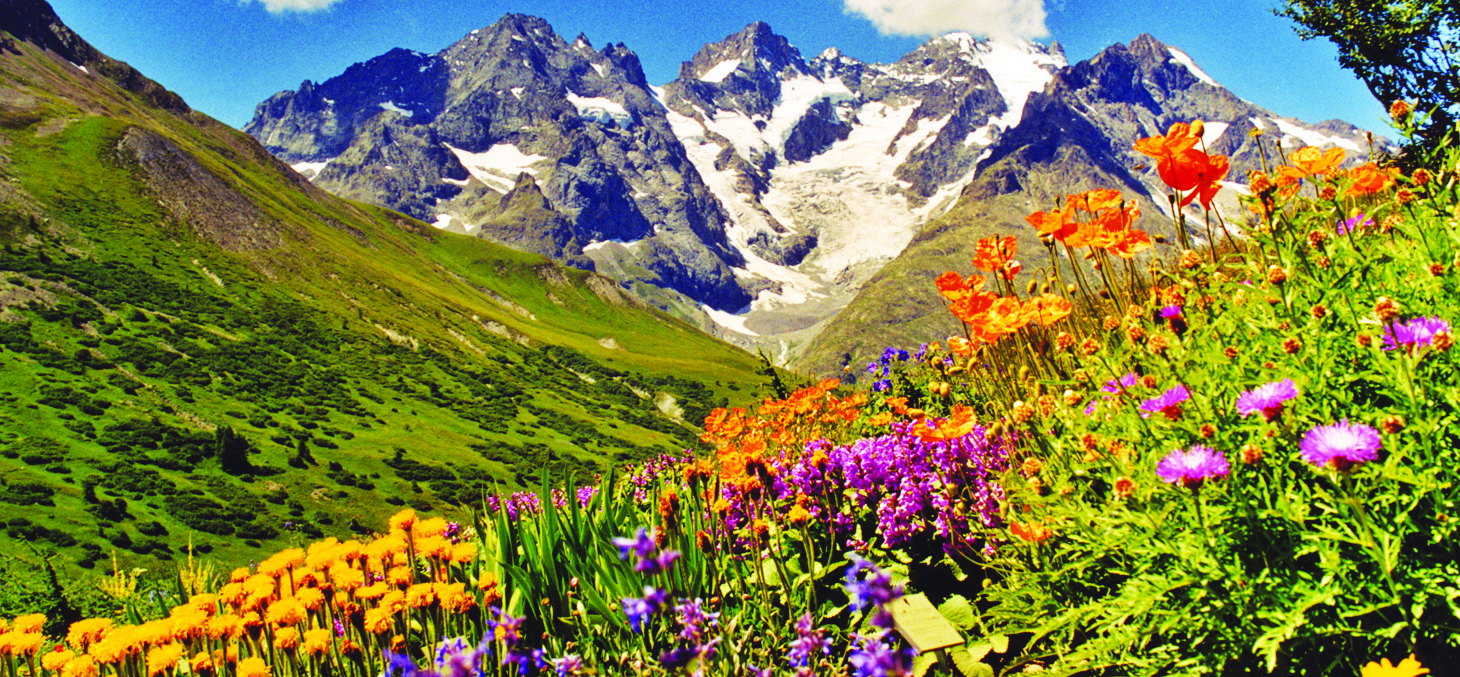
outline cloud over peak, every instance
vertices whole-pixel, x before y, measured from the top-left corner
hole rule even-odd
[[[994,38],[1036,38],[1048,36],[1043,0],[843,0],[845,12],[866,17],[883,35],[932,36],[957,31]]]
[[[258,0],[270,14],[277,14],[287,12],[312,12],[324,10],[343,0]]]

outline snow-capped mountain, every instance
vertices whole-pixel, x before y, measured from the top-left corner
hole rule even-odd
[[[510,15],[432,56],[397,49],[317,85],[309,82],[260,104],[246,131],[329,191],[399,209],[446,229],[469,232],[600,271],[668,307],[704,314],[703,326],[739,343],[769,348],[789,361],[873,280],[886,280],[885,266],[928,235],[925,228],[958,203],[1018,195],[1032,212],[1065,188],[1047,154],[1077,148],[1100,175],[1148,202],[1147,214],[1160,215],[1159,180],[1130,147],[1136,139],[1161,133],[1173,122],[1203,118],[1208,151],[1232,155],[1234,181],[1258,164],[1254,128],[1287,145],[1339,145],[1357,156],[1368,150],[1362,131],[1335,121],[1314,125],[1277,116],[1239,99],[1206,75],[1189,56],[1146,35],[1071,66],[1059,45],[981,40],[959,33],[935,38],[892,64],[865,63],[832,48],[809,60],[763,22],[704,47],[663,88],[648,85],[634,53],[621,44],[595,50],[584,36],[567,43],[536,17]],[[1005,229],[1023,222],[1010,210]]]

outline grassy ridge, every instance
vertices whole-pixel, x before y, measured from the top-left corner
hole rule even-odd
[[[246,562],[258,549],[379,524],[381,515],[403,504],[438,511],[474,502],[486,491],[535,485],[541,473],[589,477],[612,464],[695,444],[692,422],[709,406],[750,395],[758,378],[755,359],[648,308],[637,306],[605,280],[473,238],[443,233],[393,212],[339,200],[310,187],[245,136],[197,114],[182,118],[150,108],[134,96],[21,44],[22,55],[0,56],[0,86],[19,94],[0,107],[1,171],[10,186],[0,213],[0,392],[0,503],[9,504],[0,542],[35,543],[61,554],[60,563],[91,567],[113,549],[127,566],[176,557],[189,540],[222,562]],[[127,149],[140,139],[181,159],[163,167],[192,174],[175,182]]]

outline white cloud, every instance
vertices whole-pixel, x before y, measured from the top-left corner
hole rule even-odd
[[[974,35],[998,38],[1035,38],[1048,36],[1043,0],[844,0],[844,11],[861,15],[869,20],[885,35],[933,36],[962,30]]]
[[[324,10],[342,0],[259,0],[269,13],[298,12],[311,12]]]

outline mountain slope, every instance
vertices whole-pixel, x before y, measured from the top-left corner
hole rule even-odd
[[[84,45],[43,3],[0,1],[0,217],[0,380],[0,503],[26,507],[25,517],[8,520],[2,540],[49,543],[82,566],[92,566],[108,549],[122,548],[124,564],[171,558],[189,540],[227,562],[244,562],[260,547],[279,547],[296,533],[340,535],[381,524],[380,517],[403,502],[438,511],[474,503],[483,493],[535,485],[540,474],[589,476],[617,463],[695,444],[694,422],[710,407],[757,388],[755,359],[649,307],[608,279],[468,236],[445,233],[396,212],[345,201],[315,187],[247,136],[182,106],[159,107],[166,90]]]

